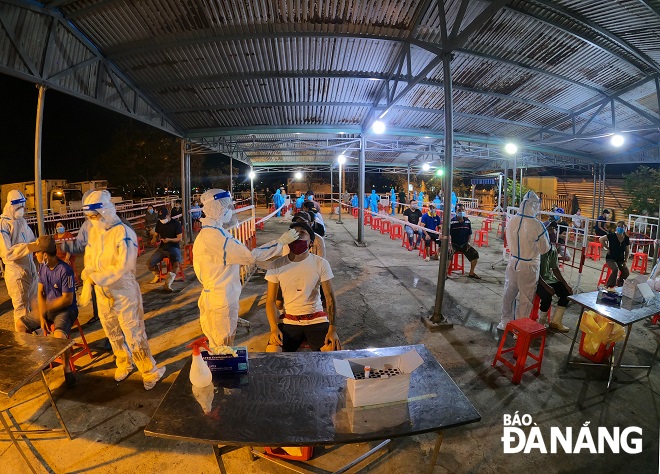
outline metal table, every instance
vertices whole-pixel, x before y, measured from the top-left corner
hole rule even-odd
[[[63,431],[70,440],[71,436],[61,416],[43,373],[44,369],[67,349],[73,346],[74,341],[14,332],[0,329],[0,393],[11,397],[22,387],[31,381],[35,376],[40,375],[42,382],[51,404],[62,428],[58,429],[12,430],[6,420],[4,413],[0,413],[0,419],[6,433],[34,474],[36,472],[18,443],[14,435],[19,435],[25,437],[30,434],[43,434]],[[10,408],[1,411],[9,412]]]
[[[389,443],[389,438],[409,436],[429,432],[438,432],[438,437],[432,457],[431,471],[436,462],[443,435],[443,430],[479,421],[480,415],[467,398],[429,351],[422,345],[348,351],[288,353],[250,353],[249,374],[230,376],[214,383],[214,387],[203,394],[196,389],[197,399],[189,380],[190,360],[184,367],[162,401],[145,429],[145,435],[212,444],[220,472],[225,472],[222,454],[247,446],[251,456],[266,456],[249,448],[256,446],[321,446],[386,440],[364,455],[336,472],[343,472]],[[353,408],[346,402],[346,379],[336,374],[332,359],[400,355],[412,349],[416,350],[424,361],[412,374],[408,401],[368,407]]]
[[[580,305],[581,309],[577,324],[565,366],[564,371],[568,368],[569,364],[578,365],[603,366],[600,364],[571,361],[572,353],[580,328],[581,322],[585,309],[591,310],[601,315],[611,321],[626,327],[626,333],[624,341],[615,363],[614,350],[610,359],[610,371],[607,386],[609,390],[615,370],[622,368],[648,368],[647,375],[648,377],[658,354],[659,343],[657,347],[650,365],[621,365],[622,360],[630,335],[634,323],[648,318],[660,312],[660,296],[656,293],[655,298],[646,303],[634,303],[628,298],[623,298],[621,307],[611,306],[597,303],[598,291],[569,296],[569,299]]]

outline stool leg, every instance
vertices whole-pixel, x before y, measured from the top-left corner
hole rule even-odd
[[[546,339],[545,335],[541,337],[541,342],[539,354],[538,368],[536,372],[537,376],[541,374],[541,367],[543,358]]]

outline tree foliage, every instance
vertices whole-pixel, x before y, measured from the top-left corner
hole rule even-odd
[[[652,213],[657,211],[660,205],[660,169],[654,169],[644,166],[640,166],[636,171],[625,176],[624,189],[631,197],[631,205],[626,209],[627,213],[639,214],[645,211]]]

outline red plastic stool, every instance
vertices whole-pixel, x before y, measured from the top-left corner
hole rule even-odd
[[[167,278],[172,269],[172,265],[168,257],[164,257],[159,264],[159,272],[160,282]],[[183,271],[184,265],[180,262],[179,268],[176,274],[175,280],[181,279],[181,281],[185,281],[185,275]]]
[[[504,234],[504,222],[499,222],[498,225],[497,232],[496,236],[503,236]]]
[[[643,274],[647,274],[648,254],[641,252],[637,252],[633,254],[633,262],[631,267],[631,271],[637,271]]]
[[[72,325],[72,329],[77,327],[82,343],[75,342],[71,350],[71,354],[69,360],[69,364],[72,372],[76,372],[76,368],[74,362],[85,355],[89,355],[92,360],[94,359],[94,355],[92,353],[86,340],[82,329],[77,318]],[[62,356],[61,356],[52,361],[62,364],[63,360]],[[50,332],[52,333],[54,329],[54,325],[50,325]],[[70,334],[69,337],[70,340]],[[52,368],[52,362],[51,365]]]
[[[535,321],[538,321],[539,317],[540,305],[540,297],[537,293],[533,301],[533,307],[529,316],[529,318]],[[547,312],[547,316],[549,322],[551,319],[551,314],[552,304]]]
[[[390,239],[395,240],[399,238],[402,238],[404,234],[403,231],[403,225],[394,223],[391,227],[390,234]]]
[[[313,454],[313,446],[300,446],[301,452],[301,456],[290,455],[283,449],[279,447],[265,447],[264,450],[266,455],[283,459],[293,460],[300,461],[306,461],[312,458]]]
[[[413,244],[412,246],[410,245],[407,233],[403,232],[401,238],[402,236],[402,247],[404,247],[408,250],[412,250],[415,245],[416,247],[418,236],[418,235],[415,231],[413,234]]]
[[[482,230],[484,230],[488,233],[491,229],[491,225],[493,221],[492,219],[488,218],[483,221],[482,222]]]
[[[145,247],[144,242],[142,237],[138,237],[138,256],[139,256],[145,253]]]
[[[489,242],[488,231],[484,229],[480,230],[475,231],[475,238],[474,243],[478,245],[478,247],[487,246],[489,245]]]
[[[354,218],[356,219],[358,218],[359,210],[356,206],[355,208],[353,208],[351,212]]]
[[[265,222],[263,221],[259,221],[261,222],[257,222],[255,226],[256,229],[264,231]]]
[[[540,374],[546,338],[546,328],[542,325],[528,318],[524,318],[508,322],[503,335],[492,365],[494,368],[499,360],[513,371],[512,383],[519,384],[522,378],[523,373],[532,370],[536,369],[536,375]],[[515,346],[507,349],[503,349],[508,333],[511,333],[518,336]],[[530,348],[531,342],[536,339],[541,339],[540,349],[538,355],[531,353]],[[513,351],[516,358],[515,362],[511,362],[505,359],[503,355]],[[528,356],[535,360],[536,362],[527,367],[525,365]]]
[[[183,262],[181,263],[188,265],[192,265],[193,263],[193,244],[189,243],[184,246]]]
[[[372,214],[370,213],[366,213],[365,211],[364,218],[364,225],[370,225],[372,222]]]
[[[607,360],[611,355],[613,351],[615,344],[614,342],[610,343],[606,345],[601,343],[596,353],[592,354],[587,353],[584,349],[584,342],[586,334],[583,330],[581,337],[579,348],[579,354],[582,356],[595,363],[601,363]]]
[[[380,230],[382,221],[382,219],[378,217],[373,217],[372,220],[371,226],[373,230]]]
[[[382,220],[382,222],[380,228],[380,233],[383,234],[387,233],[391,233],[391,229],[392,225],[391,221],[387,220]]]
[[[434,255],[437,255],[437,248],[436,243],[434,240],[430,240],[428,255],[430,257]],[[426,246],[425,241],[421,241],[419,246],[419,250],[418,255],[423,257],[421,258],[426,258],[427,256]]]
[[[589,242],[588,244],[587,251],[585,255],[585,258],[590,258],[594,261],[596,261],[600,260],[601,256],[601,246],[600,242]]]
[[[462,275],[464,272],[464,254],[456,252],[455,251],[452,261],[448,267],[447,275],[450,276],[453,272],[457,272],[460,270]],[[459,261],[459,256],[460,258],[460,264]]]
[[[597,285],[599,287],[606,284],[612,272],[611,268],[606,265],[608,264],[604,264],[601,270],[600,276]]]

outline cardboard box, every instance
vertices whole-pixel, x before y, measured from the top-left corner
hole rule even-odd
[[[622,295],[633,300],[633,302],[642,302],[643,298],[642,294],[638,286],[639,285],[646,282],[648,278],[644,275],[640,275],[633,279],[630,278],[624,281],[624,284],[622,288]]]
[[[229,354],[213,355],[204,350],[200,351],[202,357],[206,362],[213,376],[225,374],[233,374],[248,373],[248,351],[246,346],[231,347],[237,354],[236,358]]]
[[[352,407],[349,402],[345,410],[346,424],[344,431],[352,433],[363,434],[377,432],[410,422],[409,408],[408,403],[402,401],[397,403],[370,407]]]
[[[382,404],[406,400],[409,392],[411,373],[423,363],[423,359],[414,349],[406,353],[396,356],[370,357],[340,360],[336,359],[333,361],[337,374],[347,377],[347,394],[354,407]],[[365,366],[371,366],[371,378],[363,379]]]

